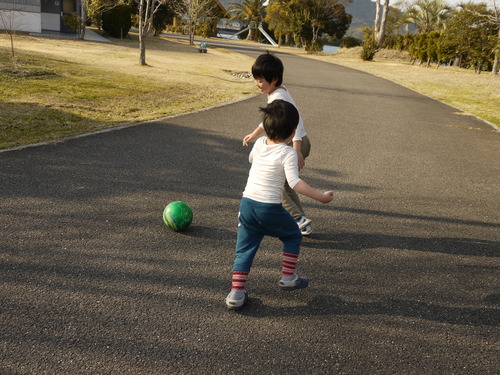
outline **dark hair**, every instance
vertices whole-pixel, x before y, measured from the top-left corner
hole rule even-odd
[[[276,86],[277,87],[281,86],[283,79],[284,66],[280,59],[268,52],[259,56],[254,63],[252,67],[252,74],[254,78],[264,78],[269,84],[274,80],[272,79],[277,79]]]
[[[298,125],[299,119],[299,115],[298,111],[294,105],[283,100],[275,100],[264,108],[259,108],[264,114],[263,120],[264,128],[269,139],[273,141],[280,141],[285,140],[291,136]]]

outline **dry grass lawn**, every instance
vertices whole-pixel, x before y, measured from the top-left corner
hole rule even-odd
[[[494,76],[489,72],[483,72],[478,75],[474,71],[452,67],[441,66],[437,70],[435,64],[429,68],[411,64],[407,55],[388,50],[383,50],[377,53],[373,62],[364,62],[359,58],[361,47],[356,48],[339,50],[336,54],[322,55],[306,55],[312,58],[354,68],[392,81],[439,100],[484,119],[499,127],[500,127],[500,75]]]
[[[253,62],[252,58],[222,49],[211,48],[207,54],[200,54],[195,46],[190,46],[185,42],[152,37],[148,39],[146,58],[148,66],[140,66],[137,37],[105,43],[73,40],[63,40],[20,35],[16,37],[17,68],[12,73],[8,59],[8,43],[5,35],[0,35],[0,149],[36,142],[56,140],[81,133],[193,111],[242,98],[257,93],[251,78],[239,78],[231,73],[248,72]]]

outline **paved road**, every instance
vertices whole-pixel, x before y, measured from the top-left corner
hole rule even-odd
[[[312,280],[309,289],[288,293],[279,291],[280,243],[266,238],[256,260],[248,286],[252,297],[250,305],[240,314],[226,311],[222,300],[228,292],[236,233],[238,202],[248,174],[247,149],[241,146],[241,138],[258,124],[257,108],[266,102],[263,96],[203,112],[55,144],[0,154],[0,247],[0,374],[41,374],[498,374],[500,303],[500,200],[500,136],[484,123],[450,107],[385,80],[350,69],[280,53],[286,67],[285,81],[301,109],[313,148],[302,177],[318,188],[336,190],[335,204],[323,205],[304,198],[307,213],[314,221],[314,235],[304,240],[299,271]],[[185,200],[196,213],[192,227],[182,234],[169,231],[160,220],[163,207],[172,200]],[[245,50],[253,56],[260,51]]]

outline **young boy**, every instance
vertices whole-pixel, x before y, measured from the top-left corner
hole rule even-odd
[[[268,94],[267,103],[280,99],[288,102],[297,107],[288,90],[282,84],[284,68],[280,59],[268,52],[258,57],[252,67],[252,73],[256,83],[262,94]],[[310,225],[311,220],[306,217],[299,197],[295,191],[290,187],[288,183],[285,183],[285,193],[281,201],[283,205],[295,219],[303,235],[309,235],[313,232]],[[298,159],[298,166],[300,171],[305,165],[305,158],[309,155],[311,145],[303,124],[303,121],[299,112],[299,121],[295,135],[290,144],[295,149]],[[243,140],[243,145],[248,147],[248,142],[255,140],[264,130],[262,122],[253,132],[245,136]]]
[[[249,156],[249,160],[252,164],[247,182],[240,205],[236,255],[233,268],[232,279],[232,288],[225,301],[228,309],[239,309],[244,305],[248,297],[245,288],[245,284],[255,256],[262,240],[265,235],[279,238],[283,243],[282,277],[279,284],[282,290],[292,290],[308,287],[308,279],[297,276],[296,269],[302,238],[300,230],[292,216],[286,210],[280,202],[285,181],[297,192],[324,203],[329,203],[333,198],[333,192],[329,191],[323,193],[315,189],[299,178],[297,154],[288,144],[294,136],[299,120],[299,113],[293,104],[282,100],[275,100],[265,108],[260,108],[264,113],[264,119],[263,123],[267,136],[259,138],[255,143]]]

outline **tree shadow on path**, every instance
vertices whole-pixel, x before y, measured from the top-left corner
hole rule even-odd
[[[500,316],[497,309],[493,308],[451,307],[424,302],[403,300],[391,300],[372,302],[352,302],[330,295],[319,295],[312,299],[306,306],[286,307],[272,307],[266,306],[258,299],[252,299],[246,309],[241,311],[241,315],[257,318],[285,316],[318,316],[363,315],[375,315],[422,319],[442,323],[473,326],[500,326]]]
[[[463,237],[459,238],[445,237],[437,237],[429,238],[379,234],[342,232],[334,234],[314,234],[302,243],[302,248],[330,250],[341,250],[358,251],[367,249],[382,248],[387,248],[403,250],[413,250],[426,252],[437,253],[491,257],[499,257],[500,242]]]

